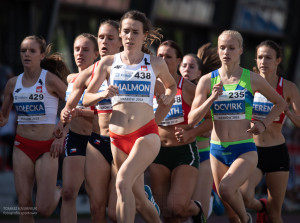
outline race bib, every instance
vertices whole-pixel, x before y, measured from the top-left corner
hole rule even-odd
[[[269,113],[273,107],[274,106],[272,102],[268,101],[261,93],[256,92],[255,95],[253,103],[253,107],[252,118],[259,120],[262,120],[266,118],[266,117]],[[279,115],[274,121],[279,121],[280,119]]]
[[[169,112],[165,118],[159,125],[164,126],[166,126],[178,124],[184,122],[184,116],[182,106],[182,100],[181,95],[176,95],[175,97],[175,101],[172,106]],[[153,107],[155,113],[158,106],[156,98],[153,101]]]
[[[215,101],[213,105],[214,119],[217,120],[241,120],[245,119],[245,91],[243,90],[235,90],[233,91],[223,91],[223,94],[219,96],[217,100]]]
[[[19,93],[14,95],[14,105],[18,115],[18,121],[38,121],[45,120],[46,118],[45,109],[44,98],[44,94],[42,93]]]

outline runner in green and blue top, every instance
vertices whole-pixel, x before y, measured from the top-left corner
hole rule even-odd
[[[197,85],[196,94],[189,117],[189,123],[193,126],[199,123],[211,108],[213,120],[213,128],[211,136],[211,163],[212,171],[216,188],[226,208],[228,217],[230,222],[237,222],[239,221],[243,223],[252,222],[251,215],[246,211],[242,196],[238,188],[245,182],[257,165],[257,154],[252,134],[258,135],[262,133],[266,128],[284,109],[286,105],[284,101],[268,83],[263,78],[256,74],[240,67],[240,56],[243,52],[242,43],[242,36],[236,31],[230,30],[226,30],[218,37],[218,53],[222,64],[221,68],[202,77]],[[250,125],[253,100],[253,92],[258,91],[275,105],[264,121],[255,122],[252,128]]]

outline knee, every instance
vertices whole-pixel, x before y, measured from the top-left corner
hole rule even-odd
[[[226,201],[227,200],[231,198],[234,192],[234,188],[231,188],[233,187],[229,184],[221,181],[219,185],[219,193],[221,198]]]
[[[118,196],[120,195],[122,196],[123,194],[127,194],[131,192],[132,192],[132,184],[127,180],[122,177],[117,177],[116,182],[116,190],[118,194]]]
[[[172,202],[168,201],[168,203],[167,207],[169,214],[170,212],[172,216],[177,218],[181,218],[185,216],[185,211],[186,209],[183,203],[179,202],[174,202],[174,201]]]
[[[20,208],[23,207],[32,207],[33,205],[33,204],[32,200],[28,197],[29,198],[23,197],[24,198],[18,197],[18,205]]]
[[[45,205],[37,205],[37,214],[38,214],[43,217],[48,217],[52,214],[52,210],[50,210],[50,208]]]
[[[90,208],[91,214],[93,221],[93,222],[97,222],[101,219],[104,219],[105,218],[106,206],[107,205],[100,203],[102,202],[98,202],[92,201],[94,202],[90,202]]]
[[[76,201],[76,199],[78,192],[77,192],[72,188],[68,187],[64,187],[62,190],[62,197],[63,201]]]

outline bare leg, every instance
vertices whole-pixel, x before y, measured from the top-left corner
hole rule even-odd
[[[50,157],[50,153],[48,152],[40,157],[36,162],[35,169],[37,185],[37,189],[36,204],[38,213],[42,216],[47,217],[51,215],[57,206],[61,195],[61,189],[56,186],[57,179],[58,165],[58,158],[54,158]]]
[[[134,222],[136,207],[135,196],[134,197],[133,186],[139,177],[143,174],[146,169],[152,162],[157,155],[159,151],[160,145],[159,137],[155,134],[151,134],[137,139],[128,157],[126,154],[112,145],[112,150],[115,164],[119,170],[117,176],[116,180],[117,200],[117,216],[118,222],[130,223]],[[143,213],[140,213],[146,222],[160,222],[160,219],[156,210],[153,205],[151,207],[151,203],[146,197],[144,191],[144,185],[138,182],[137,187],[139,188],[135,188],[135,194],[138,200],[144,202],[144,206]]]
[[[249,152],[243,154],[234,161],[227,171],[226,170],[227,167],[215,158],[216,157],[211,156],[211,162],[213,174],[215,179],[218,186],[218,192],[221,198],[226,201],[225,207],[231,219],[235,219],[234,213],[236,213],[238,217],[242,223],[246,223],[249,219],[246,213],[245,207],[241,193],[239,189],[241,185],[245,182],[247,178],[256,167],[257,163],[257,152]],[[232,220],[233,223],[236,220]],[[229,205],[230,207],[232,210],[229,209]]]
[[[198,178],[197,182],[196,187],[193,194],[192,199],[200,201],[206,218],[208,217],[209,206],[210,204],[211,192],[213,184],[213,178],[211,169],[210,160],[209,159],[200,163],[198,173]]]
[[[29,209],[33,208],[32,194],[34,182],[34,164],[30,158],[22,151],[14,146],[13,153],[13,165],[14,181],[16,189],[18,200],[18,204],[20,208],[29,208]],[[32,214],[24,214],[20,213],[19,220],[20,223],[34,223],[34,219]],[[25,211],[28,212],[30,211]]]
[[[256,168],[250,175],[246,181],[240,188],[240,190],[242,194],[246,208],[249,208],[257,211],[261,211],[263,207],[260,201],[255,198],[255,188],[259,183],[263,176],[263,175],[260,169]]]
[[[106,222],[106,208],[108,197],[109,184],[111,171],[111,166],[99,151],[93,147],[90,143],[88,143],[86,152],[85,175],[86,190],[89,197],[90,203],[92,222]]]
[[[62,204],[60,214],[60,218],[62,223],[75,223],[77,222],[76,199],[80,188],[83,182],[84,178],[84,172],[85,156],[69,156],[64,158],[63,165],[63,179],[62,200]]]
[[[285,195],[286,190],[289,176],[289,172],[273,172],[271,173],[267,173],[266,176],[266,182],[268,190],[267,210],[268,218],[271,223],[282,223],[281,211],[283,202]]]

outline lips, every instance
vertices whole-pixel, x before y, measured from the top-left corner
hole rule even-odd
[[[189,74],[183,74],[183,76],[186,80],[187,79],[189,78]]]
[[[77,62],[83,63],[82,62],[85,60],[82,58],[77,58]]]
[[[101,52],[107,52],[109,50],[105,47],[103,47],[102,49],[101,47]]]

